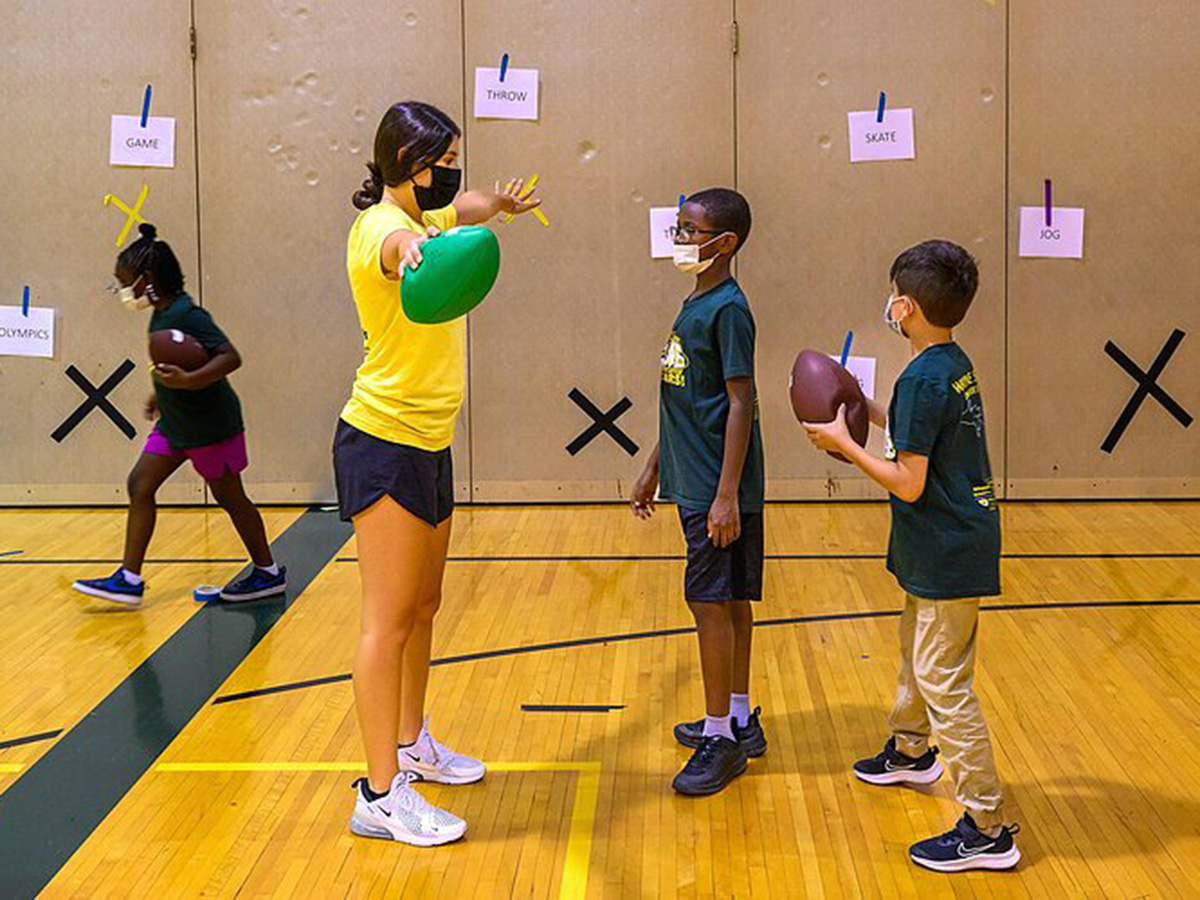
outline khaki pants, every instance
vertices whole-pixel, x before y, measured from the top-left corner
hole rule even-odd
[[[1001,809],[1003,799],[987,727],[973,687],[979,607],[978,599],[928,601],[908,594],[900,625],[901,664],[896,704],[889,720],[898,752],[917,757],[927,751],[932,730],[955,785],[957,799],[968,810],[979,828],[987,831],[1004,824]]]

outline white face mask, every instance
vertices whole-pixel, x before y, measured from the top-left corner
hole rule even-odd
[[[907,315],[898,320],[892,318],[891,313],[892,306],[900,299],[894,295],[890,295],[885,305],[884,316],[884,320],[895,333],[903,337],[907,337],[902,327],[903,318],[907,318]]]
[[[702,249],[720,238],[724,235],[719,235],[702,244],[685,244],[677,243],[673,245],[673,259],[675,267],[682,273],[697,275],[707,270],[716,261],[716,255],[706,260],[700,260],[700,254]]]
[[[145,295],[140,297],[136,296],[133,286],[127,286],[119,288],[118,297],[125,308],[132,312],[143,310],[151,306],[151,300]]]

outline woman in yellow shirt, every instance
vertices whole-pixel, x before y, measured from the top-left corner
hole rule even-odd
[[[404,271],[420,266],[422,243],[443,229],[485,222],[501,213],[523,214],[539,204],[517,179],[502,190],[459,193],[460,129],[443,111],[422,102],[403,102],[390,107],[377,129],[369,177],[352,199],[360,213],[348,236],[347,269],[365,341],[365,356],[334,436],[334,462],[341,517],[354,523],[363,593],[362,622],[354,669],[355,702],[367,758],[368,776],[356,782],[356,806],[350,825],[356,834],[432,846],[461,838],[467,825],[459,818],[427,803],[411,786],[418,779],[459,785],[481,779],[486,771],[481,761],[449,751],[430,735],[424,713],[433,620],[438,609],[454,506],[451,444],[465,386],[465,319],[432,326],[408,320],[401,304]]]

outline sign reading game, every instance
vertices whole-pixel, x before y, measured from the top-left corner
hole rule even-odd
[[[50,358],[54,357],[54,309],[30,307],[26,310],[17,306],[0,306],[0,355]]]
[[[169,117],[147,117],[145,128],[141,124],[142,119],[138,116],[112,115],[110,145],[110,165],[119,166],[174,168],[175,163],[174,156],[176,119]]]
[[[527,120],[537,120],[539,116],[538,109],[539,70],[504,67],[504,77],[501,81],[501,68],[476,68],[475,89],[475,118]]]
[[[851,162],[915,159],[915,143],[913,110],[909,107],[883,110],[882,119],[877,111],[848,112],[848,118]]]

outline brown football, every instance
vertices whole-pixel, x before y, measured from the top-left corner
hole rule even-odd
[[[149,346],[150,357],[153,363],[173,365],[190,372],[200,368],[208,362],[209,354],[195,338],[177,329],[165,329],[150,333]]]
[[[828,355],[812,350],[804,350],[798,356],[793,367],[790,382],[790,393],[793,410],[799,422],[824,423],[834,421],[839,407],[843,403],[847,406],[846,417],[847,427],[853,439],[861,446],[865,446],[869,432],[869,408],[858,382],[845,368]],[[830,452],[831,456],[843,462],[849,462],[840,453]]]

